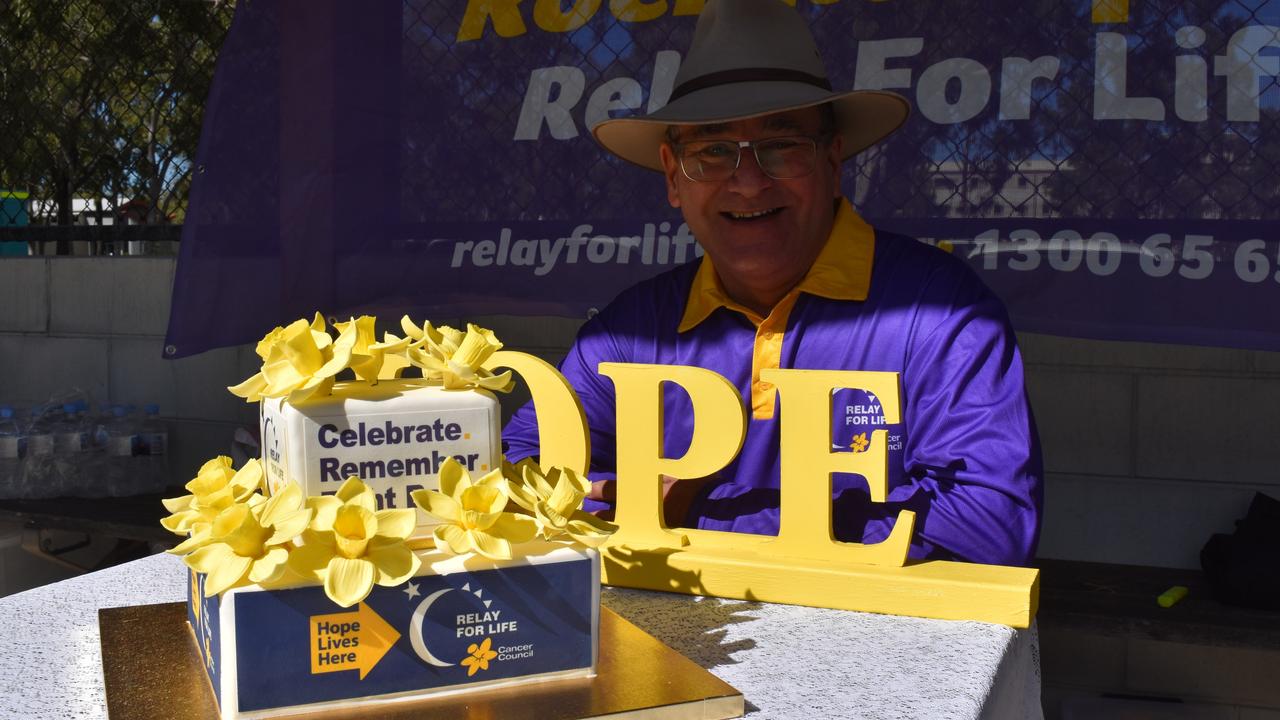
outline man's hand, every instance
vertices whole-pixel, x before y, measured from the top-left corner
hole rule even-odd
[[[687,479],[683,480],[663,475],[662,480],[663,514],[667,527],[682,527],[691,505],[704,483],[717,478],[713,476],[696,479]],[[592,482],[590,491],[587,497],[594,500],[616,504],[616,480],[601,480]],[[610,521],[614,519],[615,512],[612,507],[595,513],[599,517]]]

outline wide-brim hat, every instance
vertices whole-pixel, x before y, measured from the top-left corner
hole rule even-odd
[[[729,122],[830,103],[834,110],[837,132],[843,139],[843,160],[879,142],[902,125],[911,111],[908,101],[895,93],[880,91],[833,92],[820,55],[804,18],[781,0],[709,0],[698,18],[691,46],[675,78],[673,91],[666,105],[649,115],[605,120],[591,128],[594,137],[606,149],[625,160],[645,168],[662,171],[659,152],[667,126]]]

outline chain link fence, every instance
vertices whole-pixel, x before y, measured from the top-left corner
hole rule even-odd
[[[867,214],[879,218],[961,217],[965,218],[1046,217],[1164,219],[1276,219],[1280,194],[1280,80],[1275,71],[1280,3],[1212,0],[1100,2],[1125,8],[1121,22],[1097,20],[1098,2],[1031,0],[979,9],[974,3],[895,3],[890,24],[856,22],[857,14],[827,9],[818,15],[839,24],[832,35],[865,41],[889,38],[922,38],[918,47],[900,40],[889,66],[912,69],[913,88],[894,90],[910,95],[916,112],[930,122],[911,122],[891,141],[856,160],[857,193]],[[980,106],[970,100],[990,93],[989,102]]]
[[[846,191],[870,218],[1122,218],[1275,219],[1280,202],[1280,81],[1275,70],[1280,3],[1213,0],[1100,2],[1124,8],[1123,22],[1097,20],[1098,2],[1041,0],[984,6],[965,2],[799,2],[792,3],[810,20],[836,89],[874,82],[910,98],[915,116],[894,137],[845,165]],[[635,187],[617,179],[619,165],[587,141],[550,155],[532,147],[586,134],[596,90],[617,81],[611,103],[652,111],[627,97],[627,79],[635,79],[651,98],[665,51],[688,46],[694,19],[665,17],[654,23],[619,19],[608,2],[538,3],[533,11],[477,13],[479,39],[458,40],[474,4],[411,0],[405,4],[403,70],[423,97],[443,97],[449,106],[406,110],[405,134],[428,140],[414,150],[465,168],[464,154],[486,146],[511,147],[511,164],[467,169],[478,181],[462,188],[452,178],[412,172],[403,190],[408,215],[429,196],[434,216],[482,218],[487,207],[520,208],[526,220],[544,219],[547,207],[621,218],[636,205]],[[551,82],[550,103],[558,93],[583,92],[570,123],[544,124],[535,143],[511,143],[517,111],[509,99],[510,88]],[[649,14],[673,13],[698,3],[658,3]],[[855,70],[855,61],[882,64],[881,72]],[[579,91],[574,68],[582,71],[588,87]],[[501,92],[509,93],[502,105],[492,99]],[[506,56],[492,54],[500,43]]]
[[[218,51],[234,13],[229,3],[204,0],[9,0],[0,3],[0,192],[0,242],[5,254],[147,254],[172,251],[183,221],[203,111]]]

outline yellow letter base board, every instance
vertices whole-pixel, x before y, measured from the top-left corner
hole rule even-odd
[[[867,565],[772,556],[740,549],[718,548],[642,548],[626,545],[601,547],[603,583],[610,585],[690,594],[939,619],[981,621],[1027,629],[1037,610],[1039,577],[1038,569],[939,561],[909,561],[902,567]]]

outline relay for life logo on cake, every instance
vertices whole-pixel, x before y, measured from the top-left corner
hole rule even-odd
[[[264,415],[261,422],[261,440],[263,448],[264,468],[270,494],[275,494],[281,490],[289,480],[289,475],[286,463],[285,444],[283,438],[283,430],[277,417]]]
[[[215,694],[221,703],[221,663],[219,659],[221,640],[219,622],[220,596],[204,597],[205,575],[189,570],[188,619],[201,657]]]
[[[519,636],[520,624],[515,615],[492,599],[484,597],[484,587],[473,589],[470,582],[457,589],[447,587],[430,593],[415,608],[411,622],[410,642],[419,658],[431,665],[443,668],[460,665],[466,668],[468,677],[490,669],[490,662],[500,663],[534,657],[535,641],[523,642],[512,645],[512,638]],[[436,653],[443,649],[444,657],[457,657],[464,643],[465,655],[453,663],[434,654],[430,646],[436,646]],[[418,583],[411,581],[406,590],[412,597],[420,594]]]
[[[396,588],[376,586],[364,601],[349,609],[337,609],[319,586],[275,591],[233,590],[236,692],[240,711],[282,707],[591,668],[594,657],[592,630],[595,619],[595,576],[591,560],[582,555],[564,561],[440,575],[421,575]]]

